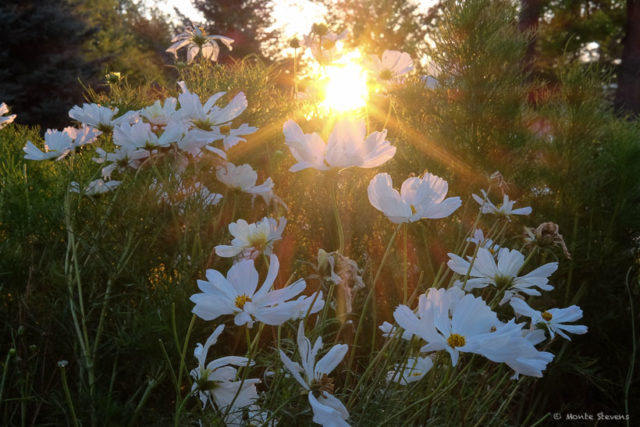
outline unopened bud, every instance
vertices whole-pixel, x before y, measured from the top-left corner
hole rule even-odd
[[[291,39],[289,43],[290,47],[295,49],[300,48],[300,41],[296,38],[295,37]]]

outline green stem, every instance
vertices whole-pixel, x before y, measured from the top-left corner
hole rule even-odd
[[[66,370],[64,366],[60,366],[62,383],[65,396],[68,405],[72,420],[74,426],[79,427],[79,423],[76,415],[75,410],[69,389],[66,377]]]
[[[407,304],[408,292],[408,224],[403,224],[403,233],[404,237],[403,252],[403,296],[403,304]]]
[[[337,250],[340,254],[344,254],[344,232],[339,210],[336,193],[337,193],[338,180],[336,179],[335,184],[331,186],[331,194],[333,202],[333,210],[336,223],[339,243],[338,250]]]
[[[394,231],[390,239],[372,283],[371,288],[364,302],[355,334],[353,343],[351,349],[348,365],[348,373],[346,381],[345,379],[345,384],[349,384],[349,381],[352,375],[352,368],[357,346],[358,339],[360,334],[369,300],[375,297],[375,287],[382,270],[382,269],[389,254],[393,243],[402,224],[399,224]],[[375,311],[375,304],[373,304],[373,321],[374,325],[372,335],[372,350],[375,343],[376,326]]]

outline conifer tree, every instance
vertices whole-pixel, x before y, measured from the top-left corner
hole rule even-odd
[[[0,45],[0,99],[10,105],[18,117],[16,121],[27,124],[39,124],[44,128],[57,128],[68,124],[68,109],[82,100],[82,87],[79,82],[91,83],[91,76],[95,75],[96,64],[85,61],[82,47],[91,36],[91,32],[81,18],[75,13],[66,0],[5,0],[0,5],[0,28],[3,28]]]
[[[203,13],[206,21],[205,27],[208,33],[223,35],[234,39],[232,57],[242,58],[251,53],[262,56],[262,50],[275,34],[266,29],[272,25],[272,2],[268,0],[193,0],[193,4]],[[225,48],[221,48],[221,55],[225,55]]]

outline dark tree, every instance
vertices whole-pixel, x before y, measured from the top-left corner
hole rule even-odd
[[[416,2],[410,2],[403,0],[322,0],[328,10],[327,23],[335,30],[341,30],[345,27],[350,29],[353,43],[368,53],[380,54],[383,50],[402,50],[407,52],[415,59],[424,47],[428,16],[420,12]]]
[[[76,16],[66,0],[4,0],[0,5],[0,47],[0,102],[6,102],[17,115],[17,122],[28,124],[39,124],[45,128],[58,128],[67,125],[69,121],[67,114],[70,107],[82,100],[82,87],[79,82],[91,83],[89,79],[95,72],[95,64],[86,62],[83,56],[83,45],[91,36],[91,32],[80,17]]]
[[[623,42],[624,46],[618,78],[618,85],[615,102],[616,109],[623,113],[630,113],[636,115],[640,115],[640,0],[627,0],[626,36]]]
[[[273,37],[274,33],[267,30],[272,24],[272,2],[268,0],[193,0],[193,4],[203,13],[206,21],[205,28],[209,34],[223,35],[234,39],[232,57],[242,58],[249,54],[256,54],[262,56],[263,50]],[[224,57],[224,47],[221,47],[221,53]]]

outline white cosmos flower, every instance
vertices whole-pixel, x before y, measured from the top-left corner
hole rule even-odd
[[[250,165],[246,164],[238,166],[228,162],[223,166],[216,168],[216,175],[217,179],[231,189],[237,190],[243,192],[254,195],[261,195],[267,204],[273,196],[273,190],[274,184],[271,178],[267,178],[262,184],[256,186],[257,177],[257,173]]]
[[[337,44],[338,42],[347,38],[349,31],[346,29],[339,34],[329,32],[325,26],[323,32],[326,34],[320,34],[316,31],[312,31],[309,35],[304,35],[302,43],[304,46],[309,48],[313,56],[319,63],[324,65],[336,61],[341,55]],[[319,29],[324,26],[321,25],[317,27]]]
[[[185,28],[184,32],[174,37],[171,41],[173,43],[166,51],[173,54],[177,59],[177,51],[183,47],[187,47],[187,63],[191,63],[200,52],[204,59],[209,59],[214,62],[217,61],[220,49],[217,42],[222,42],[229,50],[233,50],[231,44],[235,41],[231,38],[219,35],[207,35],[202,27],[192,27],[190,26]]]
[[[467,238],[467,241],[488,249],[494,255],[498,253],[500,246],[491,239],[487,238],[485,239],[482,229],[479,228],[475,230],[473,237]]]
[[[334,345],[316,364],[316,358],[323,345],[322,338],[318,337],[313,346],[304,334],[304,325],[301,320],[298,328],[297,341],[302,366],[298,363],[291,360],[283,351],[279,350],[281,359],[286,368],[301,386],[308,391],[308,398],[314,414],[313,421],[324,426],[348,426],[349,424],[345,421],[349,416],[348,412],[345,407],[333,394],[333,382],[329,375],[343,359],[348,350],[348,346],[344,344]]]
[[[399,77],[410,72],[413,68],[413,61],[408,53],[392,50],[384,50],[381,60],[377,55],[370,55],[367,61],[365,62],[371,73],[380,83],[387,84],[392,81],[397,81]]]
[[[589,329],[583,325],[569,325],[564,323],[569,322],[573,322],[582,318],[583,313],[579,306],[573,305],[564,309],[556,308],[550,309],[543,312],[532,309],[524,300],[517,298],[513,298],[510,303],[516,313],[530,318],[533,326],[544,325],[549,332],[551,340],[553,339],[556,333],[569,341],[572,339],[564,332],[576,334],[585,334]]]
[[[528,215],[532,212],[532,208],[528,207],[513,209],[515,201],[509,199],[508,195],[504,193],[503,199],[503,203],[499,206],[494,205],[489,199],[485,190],[481,190],[483,198],[473,193],[472,197],[481,207],[481,212],[484,214],[494,214],[499,216],[503,216],[510,220],[510,215]]]
[[[183,91],[178,98],[180,105],[180,113],[183,118],[198,128],[211,133],[212,137],[220,136],[213,127],[227,124],[240,115],[246,109],[248,105],[246,97],[244,93],[240,92],[223,108],[215,105],[218,100],[227,93],[221,92],[212,95],[203,106],[198,95],[191,92],[185,86]]]
[[[211,269],[206,271],[207,281],[198,280],[198,286],[202,293],[192,295],[190,300],[195,303],[193,313],[205,320],[209,321],[225,315],[234,315],[234,321],[236,325],[247,324],[249,328],[256,321],[270,325],[280,325],[286,321],[297,317],[300,302],[292,299],[301,293],[307,287],[305,282],[302,278],[285,288],[271,290],[279,269],[279,261],[275,255],[271,255],[269,269],[263,285],[258,289],[259,278],[253,260],[242,260],[233,265],[227,274],[226,278],[218,271]]]
[[[380,166],[389,160],[395,155],[396,147],[392,146],[386,139],[387,131],[374,132],[367,136],[364,120],[360,119],[344,118],[335,124],[326,145],[318,134],[305,134],[299,126],[292,120],[287,121],[283,127],[286,142],[298,163],[291,167],[290,171],[295,172],[307,168],[314,168],[320,170],[327,170],[333,168],[343,168],[352,167],[371,168]]]
[[[217,126],[214,130],[218,135],[214,141],[218,140],[222,140],[224,150],[227,151],[240,142],[243,142],[247,140],[243,136],[251,134],[257,131],[258,127],[253,127],[245,123],[234,129],[231,127],[231,123],[220,126]],[[211,149],[215,147],[206,146],[206,148],[215,152],[216,151]]]
[[[138,118],[138,111],[130,111],[117,118],[113,118],[118,112],[118,107],[113,110],[107,107],[101,106],[97,104],[86,104],[86,103],[81,106],[83,107],[75,106],[69,111],[69,117],[79,122],[96,128],[102,131],[109,131],[116,125],[124,123],[134,123]]]
[[[424,340],[427,344],[421,348],[421,352],[446,350],[451,356],[453,366],[457,365],[460,352],[469,352],[479,354],[497,363],[505,363],[519,374],[540,377],[542,371],[553,358],[552,354],[538,351],[522,329],[522,324],[516,324],[513,320],[505,324],[499,321],[496,315],[482,299],[471,294],[465,294],[460,289],[453,287],[449,289],[430,289],[428,295],[422,294],[419,298],[419,305],[417,314],[404,305],[397,306],[393,316],[401,327]]]
[[[117,170],[122,171],[129,167],[137,169],[143,160],[149,157],[150,153],[146,150],[137,148],[132,146],[124,146],[122,147],[118,147],[114,153],[108,153],[100,147],[96,148],[96,154],[99,156],[92,159],[95,162],[101,164],[109,162],[110,164],[102,168],[102,175],[103,179],[110,179],[112,172],[117,169]]]
[[[285,218],[281,217],[278,221],[272,218],[266,217],[255,223],[250,224],[243,219],[233,222],[229,224],[229,231],[234,237],[230,245],[219,245],[215,247],[216,254],[222,257],[233,257],[242,254],[243,258],[250,258],[254,259],[261,253],[271,255],[274,242],[282,238],[282,233],[287,222]]]
[[[459,197],[445,198],[448,191],[448,183],[441,178],[426,172],[422,177],[411,177],[404,181],[399,192],[392,187],[392,178],[386,173],[380,173],[373,178],[368,187],[369,201],[374,207],[382,212],[394,223],[414,222],[424,218],[435,219],[443,218],[452,214],[462,203]]]
[[[500,304],[507,302],[515,295],[519,293],[538,296],[542,294],[535,287],[547,291],[554,289],[548,282],[548,277],[558,269],[558,262],[547,263],[519,277],[519,273],[525,262],[525,258],[522,253],[514,249],[501,248],[498,252],[496,260],[488,248],[480,247],[477,252],[476,258],[469,271],[470,257],[466,260],[452,253],[448,254],[450,258],[447,264],[451,270],[465,277],[469,273],[469,278],[466,283],[465,290],[469,291],[476,288],[483,288],[490,285],[506,290],[505,295]]]
[[[16,117],[16,114],[5,116],[9,111],[8,107],[5,103],[1,103],[0,106],[0,129],[4,128],[6,126],[14,121]]]
[[[177,99],[173,97],[170,97],[164,100],[164,104],[162,104],[160,100],[156,100],[153,104],[140,110],[140,116],[153,126],[158,127],[166,126],[171,121],[175,118],[177,109]]]
[[[199,342],[194,350],[194,355],[198,361],[198,367],[191,370],[190,374],[194,381],[192,391],[196,391],[204,409],[213,400],[217,408],[224,413],[229,409],[229,418],[234,419],[241,408],[251,405],[257,400],[258,396],[255,385],[260,383],[260,379],[253,379],[237,380],[237,369],[232,366],[242,367],[254,364],[245,357],[227,356],[206,362],[208,352],[211,346],[216,344],[218,338],[224,329],[224,325],[219,325],[202,346]],[[237,393],[237,397],[231,409],[228,408]]]
[[[77,182],[71,182],[70,191],[72,192],[81,193],[90,196],[102,194],[108,192],[112,190],[121,184],[121,181],[105,181],[101,179],[96,179],[98,180],[91,181],[85,188],[81,188]]]
[[[23,149],[25,153],[25,159],[34,160],[44,160],[56,158],[56,160],[60,160],[65,157],[77,148],[93,142],[102,132],[87,126],[83,126],[80,130],[69,126],[61,131],[50,129],[47,130],[44,136],[45,143],[44,148],[44,152],[39,149],[29,140]]]
[[[404,385],[420,380],[433,366],[433,360],[429,357],[419,357],[415,358],[408,358],[405,363],[394,365],[393,369],[387,373],[387,382],[395,382]]]
[[[389,338],[394,337],[398,330],[398,328],[385,320],[378,328],[382,331],[382,337]],[[408,332],[404,330],[401,335],[401,338],[405,340],[411,340],[413,334]]]
[[[195,199],[200,201],[203,206],[214,206],[218,204],[223,197],[221,194],[213,193],[203,184],[197,181],[193,182],[186,182],[179,174],[175,174],[173,179],[177,181],[177,188],[168,193],[159,182],[154,178],[150,187],[158,192],[159,199],[168,204],[177,206],[180,213],[184,213],[185,208],[188,201]]]

